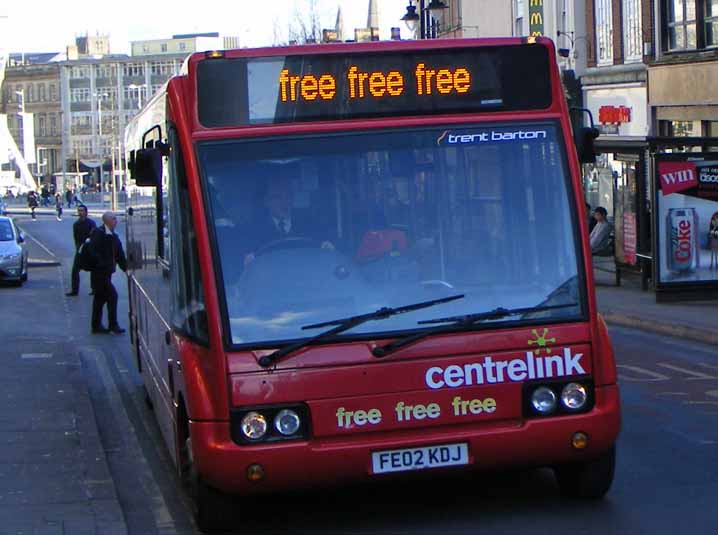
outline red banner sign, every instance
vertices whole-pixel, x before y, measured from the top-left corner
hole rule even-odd
[[[631,121],[631,108],[623,106],[601,106],[599,109],[599,123],[604,124],[616,124],[627,123]]]
[[[636,213],[623,213],[623,247],[624,261],[629,264],[635,265],[637,261],[636,252],[637,254],[637,240]]]
[[[697,187],[698,183],[696,164],[693,162],[680,161],[682,162],[660,162],[658,165],[662,195],[667,195],[692,188]]]

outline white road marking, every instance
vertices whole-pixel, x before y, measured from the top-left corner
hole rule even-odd
[[[620,370],[622,369],[629,370],[636,374],[646,376],[644,377],[635,377],[627,376],[623,373],[619,373],[619,377],[624,380],[631,382],[649,382],[668,381],[670,378],[666,375],[636,366],[626,365],[619,365],[615,366]]]
[[[52,358],[52,353],[25,353],[21,355],[22,360],[23,359],[47,359]]]
[[[718,390],[709,390],[705,392],[705,395],[712,397],[718,397]]]
[[[718,401],[685,401],[684,404],[695,405],[718,405]]]
[[[718,379],[718,377],[695,371],[666,363],[657,363],[657,365],[662,367],[668,369],[682,373],[689,376],[686,380],[713,380]]]
[[[54,258],[56,258],[56,255],[51,251],[42,243],[23,228],[21,229],[23,233],[23,234],[31,239],[37,244],[47,253]]]
[[[682,396],[688,396],[688,393],[682,392],[659,392],[658,395],[663,395]]]

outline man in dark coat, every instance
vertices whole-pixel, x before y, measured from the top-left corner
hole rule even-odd
[[[120,335],[126,331],[118,325],[117,318],[117,292],[110,279],[118,266],[126,272],[127,264],[120,238],[114,231],[117,224],[117,216],[112,212],[105,212],[102,217],[103,225],[96,228],[91,232],[89,246],[95,261],[94,268],[91,273],[91,283],[94,294],[92,312],[91,329],[93,334],[102,334],[111,332]],[[105,304],[107,304],[108,314],[108,329],[102,325],[102,312]]]
[[[77,296],[79,292],[80,275],[79,260],[78,252],[80,247],[90,235],[92,230],[96,228],[96,223],[88,217],[87,207],[80,204],[77,208],[78,219],[73,225],[73,235],[75,246],[75,254],[73,262],[71,280],[71,291],[65,294],[68,296]]]
[[[255,259],[256,252],[266,245],[275,242],[285,239],[298,238],[306,238],[317,242],[325,249],[334,249],[334,245],[322,235],[322,229],[312,222],[296,216],[292,206],[292,194],[291,185],[288,179],[281,178],[270,180],[264,194],[263,209],[258,218],[251,226],[251,242],[250,251],[244,258],[245,266]]]

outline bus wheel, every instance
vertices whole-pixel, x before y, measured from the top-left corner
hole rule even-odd
[[[568,498],[587,499],[600,499],[607,493],[611,486],[614,478],[615,464],[615,445],[606,452],[597,458],[586,462],[556,466],[554,470],[561,495]]]
[[[229,496],[211,487],[205,483],[197,472],[193,460],[191,438],[187,438],[186,447],[188,470],[188,480],[191,496],[194,502],[195,521],[201,532],[225,531],[230,529],[232,525],[232,519],[235,514],[233,504]]]

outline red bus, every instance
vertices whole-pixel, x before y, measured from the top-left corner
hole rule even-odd
[[[578,158],[552,42],[544,37],[323,45],[196,53],[125,131],[129,166],[137,183],[127,205],[131,340],[164,437],[179,470],[191,476],[201,528],[219,521],[226,494],[245,496],[311,486],[388,479],[402,473],[521,466],[553,466],[563,495],[602,498],[612,483],[620,413],[614,358],[605,323],[597,314]]]

